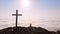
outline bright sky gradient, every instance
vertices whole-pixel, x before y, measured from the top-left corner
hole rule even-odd
[[[15,17],[12,16],[12,14],[14,14],[16,9],[20,10],[19,11],[19,15],[20,13],[24,16],[19,17],[19,23],[17,23],[21,26],[29,26],[30,22],[33,26],[39,27],[37,26],[45,28],[49,30],[59,30],[60,28],[60,0],[0,0],[0,27],[1,29],[6,27],[13,26],[14,26],[15,22]]]

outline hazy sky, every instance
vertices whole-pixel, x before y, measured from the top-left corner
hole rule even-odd
[[[60,28],[60,0],[0,0],[0,28],[6,28],[4,27],[14,26],[15,22],[15,17],[11,15],[14,14],[15,14],[17,8],[19,11],[19,15],[21,12],[22,16],[19,17],[19,23],[17,23],[21,26],[29,26],[30,22],[33,26],[39,27],[37,26],[45,28],[49,30],[59,30]]]

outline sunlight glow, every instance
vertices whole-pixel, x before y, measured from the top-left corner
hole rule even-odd
[[[24,7],[29,7],[30,3],[29,0],[22,0],[21,2],[21,6]]]

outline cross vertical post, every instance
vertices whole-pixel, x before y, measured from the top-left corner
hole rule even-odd
[[[17,30],[17,26],[18,18],[18,10],[16,10],[16,28]]]

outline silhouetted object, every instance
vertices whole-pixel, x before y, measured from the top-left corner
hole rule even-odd
[[[29,27],[32,27],[32,25],[31,23]]]
[[[16,16],[16,31],[17,29],[17,28],[18,16],[22,16],[22,14],[18,14],[18,10],[16,10],[16,14],[11,14],[14,16]]]

